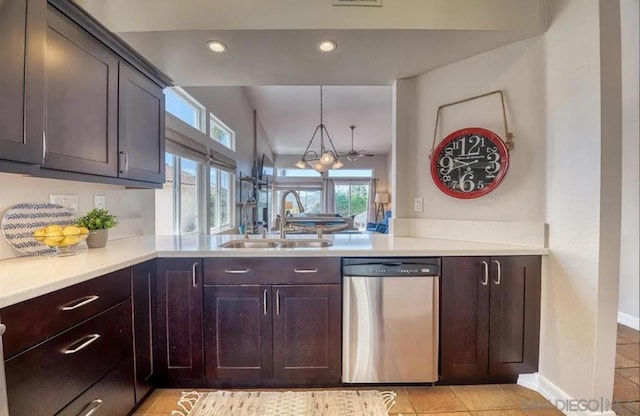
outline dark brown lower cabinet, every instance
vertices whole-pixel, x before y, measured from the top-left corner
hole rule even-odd
[[[273,379],[314,384],[339,383],[341,378],[341,294],[340,285],[278,285],[272,287],[272,295],[276,304],[273,313]]]
[[[442,259],[441,320],[441,382],[445,384],[515,382],[519,374],[535,372],[538,366],[541,277],[541,258],[537,256],[510,256],[506,257],[447,257]]]
[[[155,320],[154,320],[156,292],[156,264],[155,259],[132,267],[132,290],[134,345],[135,375],[135,400],[136,404],[140,403],[153,387],[154,366],[153,361],[153,339],[155,332],[153,327]]]
[[[116,368],[77,398],[67,406],[59,413],[55,416],[76,416],[80,415],[105,416],[124,416],[129,414],[134,405],[134,395],[131,386],[131,381],[133,377],[133,359],[130,357],[119,364]]]
[[[341,295],[340,284],[325,285],[215,285],[205,287],[205,334],[206,378],[208,383],[218,385],[272,386],[281,385],[311,386],[316,385],[336,385],[340,384],[341,356]]]
[[[204,297],[205,301],[204,314],[205,319],[206,379],[222,383],[238,382],[250,384],[262,379],[270,379],[272,374],[272,333],[270,291],[270,285],[239,285],[237,286],[206,286]]]
[[[49,416],[56,413],[65,407],[81,393],[98,381],[124,360],[132,355],[131,312],[131,303],[127,300],[102,313],[32,348],[9,359],[5,364],[10,415],[15,416],[25,415],[32,416]],[[128,382],[131,400],[129,404],[133,405],[133,388],[131,377]]]
[[[184,386],[183,382],[191,384],[203,379],[204,373],[203,340],[203,297],[202,274],[202,259],[196,258],[178,258],[168,259],[157,259],[157,327],[155,365],[158,384],[162,386],[169,385]]]

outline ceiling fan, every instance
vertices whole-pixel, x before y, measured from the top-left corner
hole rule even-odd
[[[354,150],[353,137],[354,131],[356,127],[356,126],[352,125],[348,127],[351,129],[351,150],[345,153],[343,152],[344,156],[345,154],[347,159],[348,160],[352,162],[362,157],[370,157],[375,156],[375,155],[364,150]]]

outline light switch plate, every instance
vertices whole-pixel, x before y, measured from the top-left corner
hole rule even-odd
[[[106,196],[102,195],[94,195],[94,208],[99,209],[106,209]]]
[[[414,198],[414,212],[422,212],[423,210],[423,199],[421,198]]]
[[[50,194],[50,202],[61,206],[76,214],[78,213],[78,195],[70,194]]]

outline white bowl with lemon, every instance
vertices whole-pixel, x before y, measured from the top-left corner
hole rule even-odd
[[[42,244],[55,249],[58,256],[65,256],[74,255],[75,253],[70,249],[85,240],[89,234],[89,230],[85,227],[80,227],[73,225],[67,225],[51,224],[49,225],[38,229],[33,232],[33,237]]]

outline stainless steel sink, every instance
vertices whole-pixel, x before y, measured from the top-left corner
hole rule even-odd
[[[227,242],[220,245],[221,248],[248,248],[252,249],[267,248],[274,248],[278,246],[278,241],[262,240],[232,240]]]
[[[236,239],[220,244],[219,248],[227,248],[240,249],[245,248],[250,249],[273,248],[319,248],[330,247],[334,244],[331,240],[321,239],[273,239],[269,240],[261,239]]]
[[[287,240],[280,243],[280,248],[316,248],[331,247],[333,244],[333,242],[329,240],[320,240],[322,239],[314,240],[297,240],[293,239],[291,240]]]

